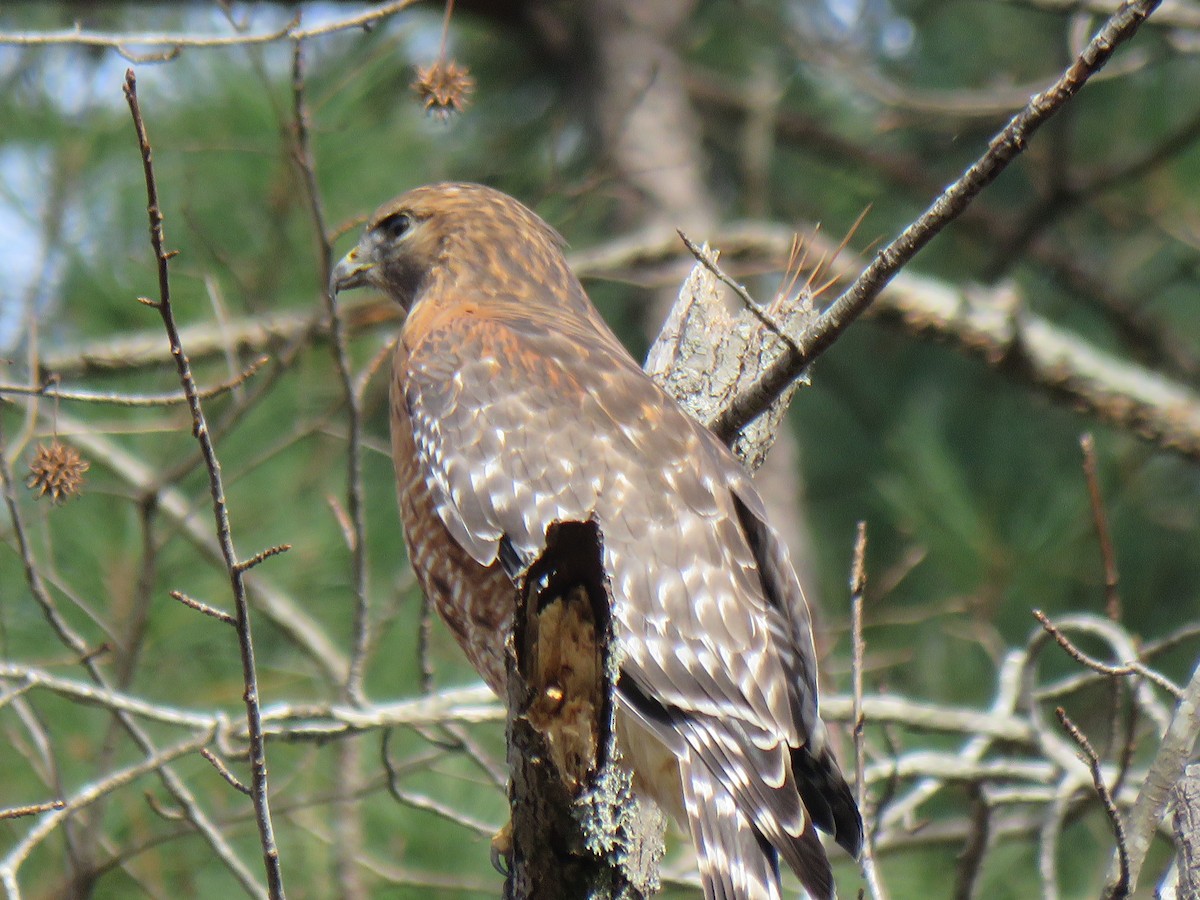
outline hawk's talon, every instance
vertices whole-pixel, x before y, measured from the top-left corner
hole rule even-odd
[[[493,868],[500,874],[506,878],[511,874],[512,867],[511,863],[513,850],[512,827],[511,819],[492,836],[490,856]]]

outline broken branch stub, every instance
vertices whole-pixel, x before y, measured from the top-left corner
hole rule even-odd
[[[611,595],[603,564],[602,536],[595,523],[563,522],[550,526],[545,550],[519,580],[518,605],[508,646],[508,748],[512,844],[505,896],[517,900],[536,898],[622,898],[640,900],[657,890],[657,862],[661,855],[662,816],[633,797],[630,772],[620,765],[614,745],[613,687],[620,662],[612,658]]]

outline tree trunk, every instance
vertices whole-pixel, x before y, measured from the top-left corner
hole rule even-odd
[[[612,655],[611,599],[602,561],[602,535],[594,523],[565,522],[550,527],[545,552],[524,574],[508,652],[508,742],[512,843],[505,897],[520,900],[567,898],[642,900],[658,890],[657,868],[662,854],[663,817],[651,804],[639,802],[631,791],[631,773],[618,763],[614,750],[613,684],[620,664]]]

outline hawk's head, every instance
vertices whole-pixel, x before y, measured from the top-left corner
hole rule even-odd
[[[384,291],[409,311],[435,275],[455,283],[458,287],[490,285],[482,294],[495,296],[502,285],[509,297],[527,301],[570,278],[561,251],[563,239],[531,210],[503,193],[481,185],[466,183],[442,183],[417,188],[381,206],[372,216],[358,244],[337,265],[330,281],[333,292],[368,285]]]

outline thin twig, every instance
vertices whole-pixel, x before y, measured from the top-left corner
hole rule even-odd
[[[446,49],[448,41],[448,33],[454,7],[454,0],[446,0],[439,51],[439,59],[444,62],[446,58]]]
[[[1114,549],[1100,486],[1095,443],[1092,433],[1084,433],[1080,439],[1082,465],[1103,566],[1105,589],[1105,607],[1108,617],[1118,623],[1121,619],[1121,604],[1119,592],[1119,577]],[[1120,729],[1122,681],[1115,677],[1109,680],[1108,688],[1110,696],[1108,705],[1111,715],[1111,721],[1104,756],[1110,755]],[[1130,717],[1131,722],[1136,719],[1136,705]],[[1125,745],[1128,751],[1130,742]]]
[[[289,40],[301,40],[353,29],[366,29],[414,4],[419,0],[394,0],[359,13],[309,28],[301,28],[298,18],[291,21],[285,27],[267,32],[226,35],[197,36],[193,33],[104,33],[77,28],[55,32],[30,32],[0,33],[0,45],[27,46],[50,46],[61,45],[96,47],[112,49],[131,61],[167,61],[176,57],[183,48],[217,48],[266,44]],[[135,55],[128,50],[130,46],[157,47],[165,48],[156,54]]]
[[[157,308],[163,321],[192,418],[194,435],[199,443],[208,473],[217,534],[223,559],[230,578],[237,620],[237,629],[245,689],[243,695],[249,739],[253,799],[269,894],[273,900],[284,900],[282,871],[270,813],[265,746],[263,735],[249,605],[247,600],[244,577],[234,545],[219,464],[188,360],[181,343],[171,305],[168,263],[173,254],[164,249],[163,219],[152,162],[152,152],[137,98],[135,77],[131,68],[126,73],[124,92],[130,109],[142,157],[146,185],[151,243],[157,264],[159,285]]]
[[[417,634],[417,655],[420,671],[420,689],[422,694],[429,695],[433,693],[436,673],[432,658],[431,650],[433,630],[433,601],[427,592],[421,590],[419,613],[419,624]]]
[[[237,565],[238,569],[243,572],[247,571],[259,565],[267,559],[286,552],[292,549],[292,544],[281,544],[270,547],[258,552],[248,559],[240,561]]]
[[[1083,468],[1104,569],[1106,610],[1109,617],[1115,621],[1121,621],[1121,603],[1118,589],[1119,578],[1114,549],[1099,483],[1098,470],[1094,439],[1091,433],[1086,433],[1079,439],[1083,458]]]
[[[1065,729],[1076,742],[1084,753],[1095,787],[1111,823],[1116,842],[1120,873],[1116,882],[1111,887],[1109,896],[1117,900],[1128,895],[1130,884],[1129,857],[1124,826],[1120,814],[1104,780],[1099,758],[1087,738],[1068,716],[1062,707],[1057,707],[1056,714]]]
[[[459,748],[489,779],[495,787],[501,791],[507,791],[508,771],[504,760],[495,758],[473,737],[466,726],[458,723],[448,723],[444,729],[457,743]]]
[[[34,598],[61,642],[73,651],[95,685],[79,685],[82,691],[110,692],[111,687],[93,652],[89,651],[83,638],[73,630],[59,612],[35,561],[32,549],[29,545],[23,518],[17,503],[11,473],[4,449],[4,437],[0,432],[0,482],[28,585]],[[262,892],[252,875],[234,852],[220,831],[200,808],[185,784],[171,768],[163,767],[157,770],[164,785],[184,810],[189,822],[202,836],[244,889],[254,897],[262,896]],[[141,752],[151,756],[159,752],[147,733],[135,722],[128,710],[110,707],[119,722]],[[10,854],[12,883],[16,884],[16,868],[24,857],[16,858]],[[30,673],[23,672],[9,677],[17,677],[32,682]],[[0,675],[9,666],[0,662]]]
[[[690,253],[719,280],[732,289],[743,305],[768,331],[782,340],[792,352],[800,352],[794,340],[767,312],[762,306],[755,301],[744,286],[732,278],[719,266],[714,252],[692,242],[683,231],[677,230],[678,235]]]
[[[1076,792],[1074,784],[1064,780],[1060,782],[1052,800],[1043,816],[1043,822],[1038,831],[1038,866],[1044,900],[1059,900],[1058,860],[1059,845],[1071,804],[1071,800]]]
[[[1106,664],[1083,652],[1040,610],[1035,609],[1031,612],[1044,629],[1066,653],[1078,662],[1099,673],[1110,676],[1125,676],[1136,675],[1145,678],[1169,693],[1178,700],[1184,691],[1165,676],[1136,660],[1116,665]]]
[[[186,821],[187,817],[184,811],[179,809],[171,809],[164,805],[151,791],[147,790],[143,796],[148,807],[157,815],[164,820],[172,822],[177,822]]]
[[[8,820],[35,815],[54,810],[60,810],[66,807],[65,801],[57,799],[46,802],[0,809],[0,820]]]
[[[21,895],[16,876],[19,866],[66,818],[145,774],[152,772],[164,772],[168,763],[202,746],[206,736],[199,735],[157,752],[139,762],[106,775],[103,779],[87,784],[65,800],[62,806],[42,815],[33,828],[0,859],[0,885],[3,885],[9,897],[19,899]]]
[[[1062,108],[1106,62],[1120,44],[1129,39],[1162,0],[1132,0],[1122,4],[1053,86],[1032,98],[1026,107],[991,141],[987,152],[936,199],[922,215],[876,255],[871,264],[796,342],[798,351],[788,350],[753,383],[741,392],[715,422],[714,430],[726,440],[735,435],[744,425],[758,416],[867,308],[890,281],[937,234],[964,211],[984,188],[991,184],[1026,147],[1036,131]]]
[[[370,383],[383,365],[393,356],[398,338],[394,338],[385,342],[378,351],[361,370],[355,384],[355,391],[361,405],[364,396]]]
[[[852,730],[855,749],[856,771],[856,800],[860,809],[864,807],[866,798],[863,774],[865,768],[864,719],[862,709],[862,675],[865,646],[862,634],[863,624],[863,595],[866,577],[865,569],[866,521],[859,521],[857,525],[850,581],[851,595],[851,664],[853,697]]]
[[[350,544],[353,588],[355,602],[352,643],[345,693],[352,702],[363,700],[363,680],[370,640],[369,629],[370,621],[369,590],[366,560],[366,527],[364,493],[362,478],[362,422],[361,399],[356,387],[348,350],[346,331],[335,293],[330,283],[333,253],[316,176],[315,162],[311,145],[308,112],[306,102],[302,42],[298,40],[294,43],[292,77],[295,147],[295,160],[301,172],[320,253],[320,268],[323,297],[329,322],[331,351],[344,398],[347,429],[347,513],[352,536]]]
[[[969,900],[975,894],[975,886],[984,861],[989,844],[991,809],[990,805],[979,785],[972,785],[970,791],[972,798],[971,824],[967,839],[959,856],[953,895],[956,900]]]
[[[389,748],[392,731],[385,731],[381,744],[381,759],[387,775],[387,787],[390,794],[397,802],[410,807],[427,811],[471,830],[482,836],[490,838],[496,834],[498,829],[495,825],[484,822],[422,794],[410,792],[399,785],[400,773],[390,758]]]
[[[861,862],[862,872],[873,900],[886,900],[887,896],[875,865],[873,849],[873,831],[867,809],[865,747],[865,716],[863,710],[863,662],[865,651],[865,642],[863,636],[863,599],[866,583],[865,555],[867,542],[866,521],[859,521],[857,525],[850,582],[851,595],[852,671],[852,730],[855,752],[855,783],[856,801],[862,817],[863,839]]]
[[[116,405],[126,407],[161,407],[185,404],[188,398],[181,391],[161,394],[133,394],[79,390],[69,390],[50,386],[59,382],[56,378],[40,386],[33,386],[0,384],[0,395],[6,394],[39,396],[60,400]],[[268,361],[268,357],[262,356],[236,376],[218,384],[197,390],[197,394],[203,401],[230,391],[246,382]]]
[[[169,596],[186,606],[233,627],[237,628],[237,618],[223,611],[195,599],[177,590],[169,591]]]
[[[199,752],[216,770],[227,783],[239,792],[247,796],[251,796],[252,790],[238,779],[218,756],[206,747],[202,747]]]

